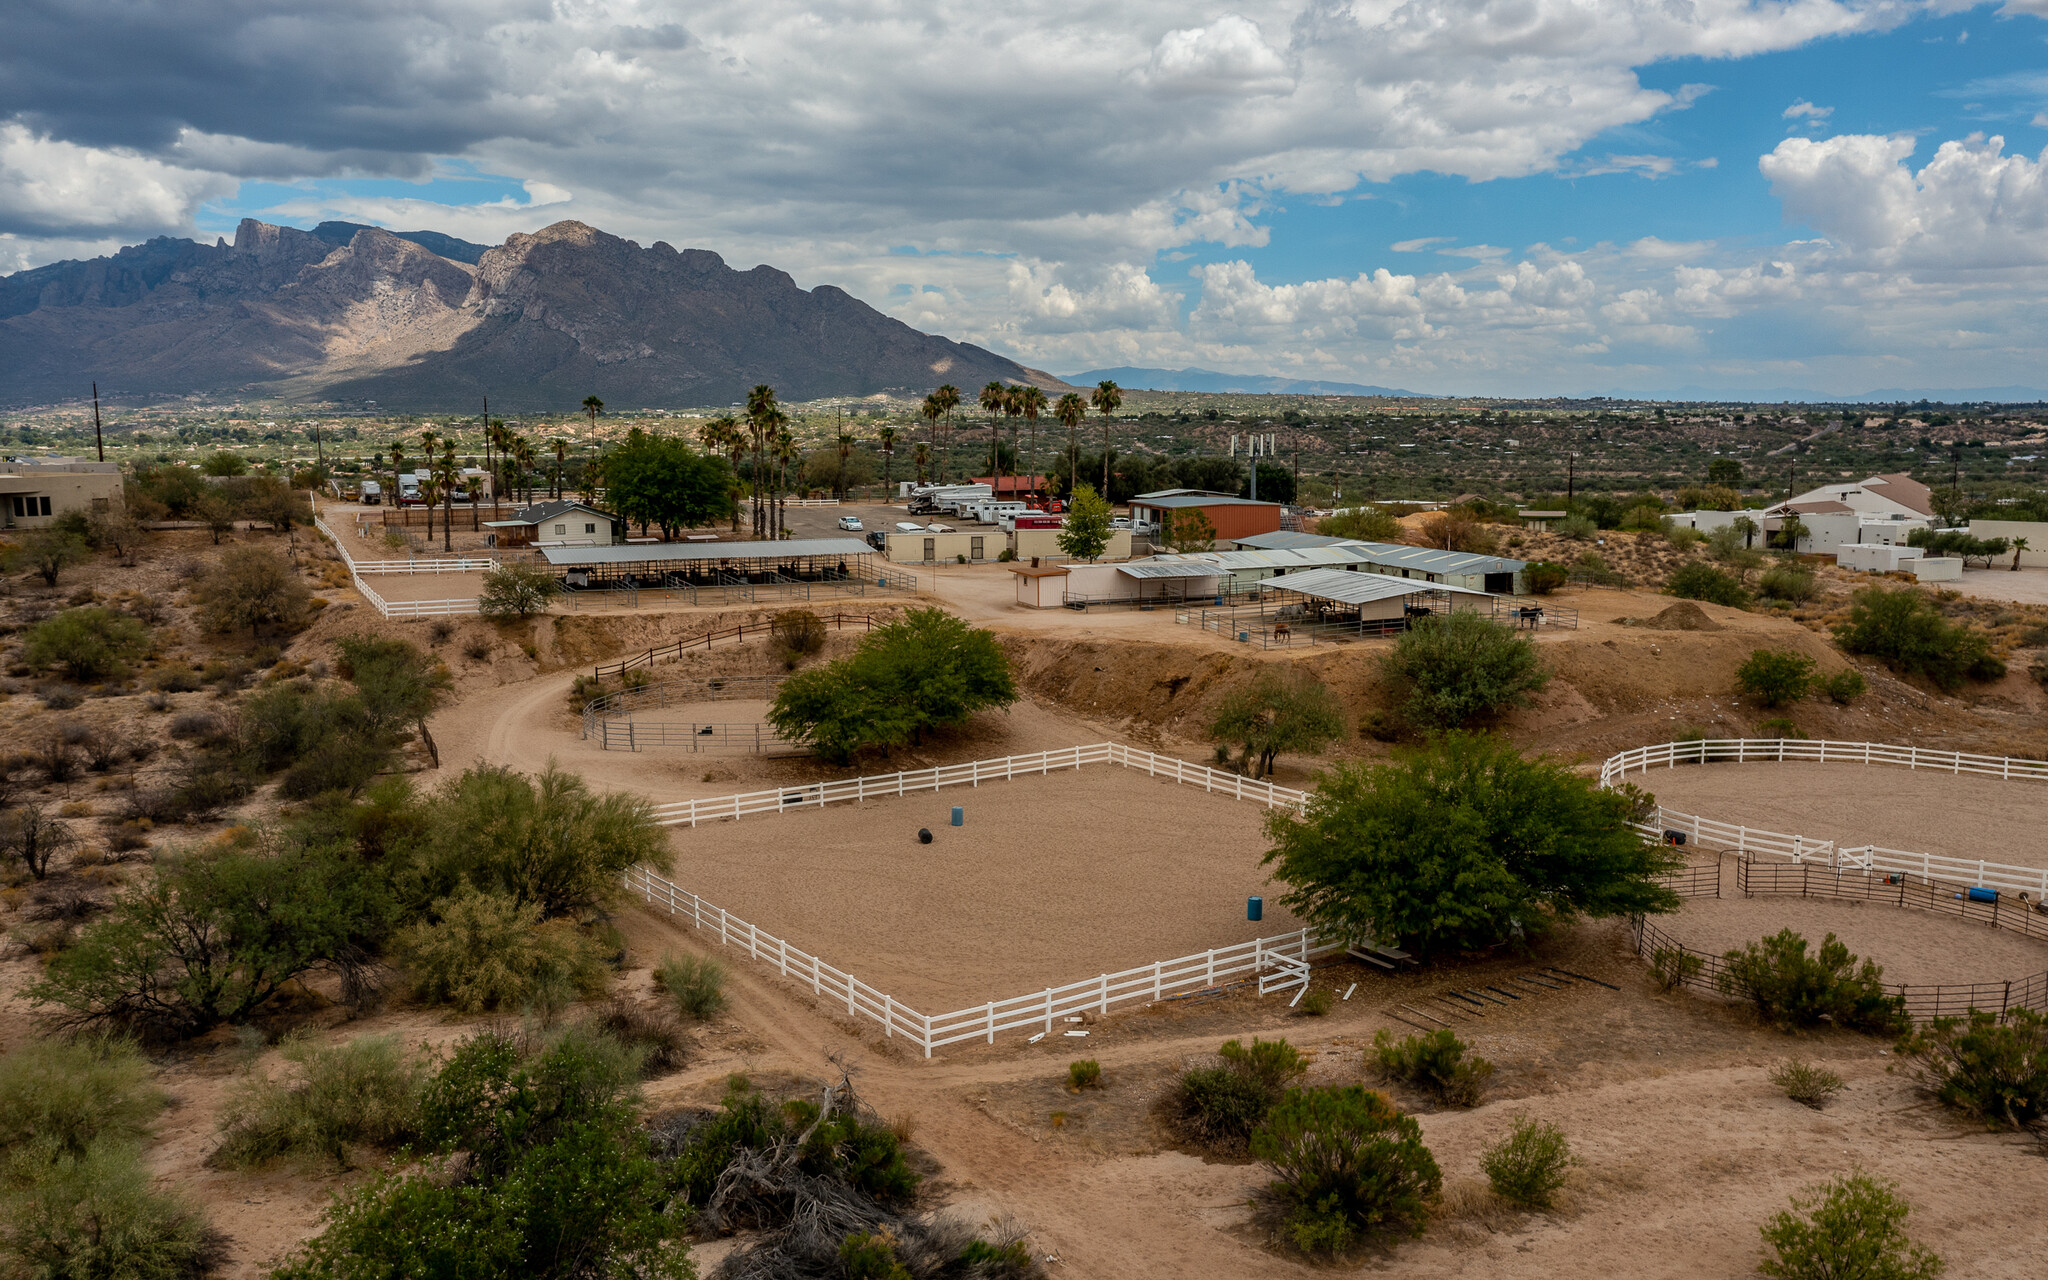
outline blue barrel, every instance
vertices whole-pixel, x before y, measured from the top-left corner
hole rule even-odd
[[[1991,888],[1983,887],[1971,887],[1968,891],[1968,900],[1974,902],[1996,903],[1997,898],[1997,891]]]
[[[1247,901],[1247,920],[1254,922],[1262,920],[1263,910],[1263,898],[1258,896],[1250,896]]]
[[[964,807],[956,806],[951,809],[951,825],[955,827],[960,827],[964,826]]]

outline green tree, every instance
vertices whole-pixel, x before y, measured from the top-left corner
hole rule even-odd
[[[1317,520],[1316,531],[1319,535],[1364,541],[1389,543],[1400,541],[1405,531],[1397,518],[1379,507],[1366,506],[1344,510]]]
[[[23,660],[36,668],[63,667],[74,680],[93,680],[120,673],[149,650],[151,641],[148,627],[127,614],[95,606],[67,609],[29,629],[23,651]]]
[[[843,761],[865,748],[891,748],[920,740],[926,731],[962,723],[979,710],[1010,705],[1018,696],[1009,661],[991,635],[937,609],[918,609],[868,633],[849,657],[791,676],[782,683],[767,718],[780,734],[793,741],[808,742],[828,758]]]
[[[1216,538],[1216,530],[1205,512],[1197,508],[1184,508],[1172,512],[1167,518],[1163,535],[1166,546],[1173,552],[1184,553],[1210,550]]]
[[[1546,687],[1550,677],[1530,639],[1475,612],[1456,610],[1448,614],[1418,620],[1381,660],[1382,671],[1389,680],[1403,715],[1416,726],[1434,729],[1462,727],[1530,703],[1534,694]]]
[[[336,640],[343,675],[354,684],[373,733],[396,737],[404,727],[418,733],[436,768],[439,764],[438,752],[425,721],[439,706],[453,683],[444,665],[406,640],[353,635]]]
[[[1673,572],[1667,581],[1666,594],[1686,599],[1699,600],[1740,609],[1749,603],[1749,595],[1738,579],[1705,563],[1691,561]]]
[[[42,578],[47,586],[55,587],[63,571],[70,566],[83,563],[90,558],[90,549],[85,539],[76,533],[53,527],[44,527],[29,530],[21,536],[19,544],[3,553],[5,564],[10,571],[26,568]]]
[[[1866,959],[1859,968],[1856,957],[1830,932],[1817,950],[1809,955],[1805,938],[1789,928],[1724,955],[1725,966],[1715,983],[1723,991],[1750,1000],[1760,1016],[1781,1026],[1812,1026],[1826,1019],[1843,1028],[1882,1033],[1902,1031],[1907,1024],[1903,997],[1885,994],[1881,966]]]
[[[2048,1116],[2048,1016],[2022,1006],[1999,1012],[1972,1010],[1966,1018],[1938,1018],[1910,1033],[1896,1048],[1900,1057],[1912,1063],[1920,1083],[1942,1103],[1990,1126],[2022,1130],[2039,1126]]]
[[[1523,757],[1511,745],[1482,736],[1455,733],[1384,765],[1345,765],[1326,776],[1312,795],[1304,817],[1277,810],[1266,819],[1275,877],[1292,888],[1283,900],[1295,914],[1329,936],[1392,942],[1423,956],[1490,946],[1578,915],[1604,917],[1676,910],[1678,899],[1658,878],[1678,865],[1674,855],[1645,841],[1633,825],[1642,797],[1600,787],[1549,757]]]
[[[1734,458],[1715,458],[1709,462],[1706,475],[1707,485],[1725,487],[1739,490],[1744,482],[1744,474],[1742,464]]]
[[[1780,1280],[1933,1280],[1945,1267],[1940,1257],[1912,1242],[1904,1230],[1911,1206],[1897,1194],[1896,1185],[1858,1173],[1839,1176],[1793,1196],[1791,1211],[1781,1212],[1759,1230],[1772,1254],[1757,1267],[1760,1274]]]
[[[1941,486],[1930,490],[1929,503],[1946,528],[1955,528],[1963,524],[1973,503],[1966,492],[1955,486]]]
[[[1806,696],[1814,682],[1815,659],[1789,651],[1756,649],[1737,670],[1738,690],[1764,707],[1775,708],[1787,705]]]
[[[216,491],[210,491],[201,495],[192,505],[189,514],[207,526],[214,545],[219,545],[223,537],[233,532],[237,518],[235,508],[224,495]]]
[[[1102,417],[1104,449],[1103,460],[1103,480],[1101,492],[1105,495],[1111,493],[1110,474],[1111,418],[1123,402],[1122,391],[1114,381],[1105,379],[1100,382],[1090,396],[1090,403]]]
[[[1068,456],[1066,470],[1070,489],[1076,481],[1079,464],[1078,445],[1078,428],[1085,419],[1087,407],[1081,396],[1074,392],[1065,392],[1053,407],[1053,415],[1068,431]]]
[[[547,566],[523,561],[502,561],[485,574],[479,598],[479,611],[486,617],[523,619],[545,611],[562,590],[561,584]]]
[[[247,474],[249,469],[246,461],[240,454],[223,450],[215,453],[203,461],[201,469],[205,475],[217,477],[238,477]]]
[[[602,460],[606,502],[622,518],[645,526],[655,524],[665,539],[675,538],[685,529],[706,526],[727,515],[734,482],[723,459],[698,453],[680,439],[647,433],[637,427]]]
[[[303,624],[310,612],[311,593],[292,566],[274,552],[265,548],[242,546],[225,551],[216,567],[201,577],[196,589],[202,616],[212,630],[223,632],[249,627],[253,638],[260,638],[264,626],[293,628]]]
[[[1062,553],[1074,559],[1094,560],[1100,557],[1110,541],[1112,516],[1109,504],[1090,486],[1081,483],[1074,488],[1065,521],[1055,540]]]
[[[1307,672],[1292,680],[1266,671],[1249,687],[1226,696],[1208,729],[1211,737],[1223,743],[1242,743],[1244,758],[1252,777],[1270,776],[1277,754],[1320,754],[1327,745],[1343,736],[1343,717],[1337,701],[1326,685]]]

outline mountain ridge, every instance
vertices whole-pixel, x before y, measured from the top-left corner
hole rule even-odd
[[[1196,368],[1176,370],[1136,367],[1117,367],[1066,375],[1067,381],[1086,386],[1108,378],[1129,389],[1220,394],[1250,394],[1419,398],[1427,393],[1362,384],[1292,379],[1262,375],[1234,375]]]

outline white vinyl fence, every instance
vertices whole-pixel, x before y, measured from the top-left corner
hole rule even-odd
[[[2014,780],[2048,781],[2048,762],[1880,744],[1791,739],[1754,740],[1738,739],[1655,744],[1620,753],[1602,763],[1601,785],[1612,786],[1633,772],[1700,764],[1805,762],[1876,765]],[[1834,870],[1915,875],[2048,898],[2048,869],[1866,846],[1839,848],[1833,841],[1731,824],[1659,806],[1654,822],[1642,826],[1652,837],[1679,830],[1695,843],[1705,841],[1751,855],[1782,858],[1795,862],[1822,862]]]
[[[697,929],[717,932],[721,945],[744,946],[752,959],[774,965],[783,976],[812,985],[814,993],[855,1017],[878,1021],[890,1037],[905,1036],[929,1057],[935,1048],[971,1040],[992,1043],[997,1032],[1024,1030],[1049,1035],[1060,1020],[1135,1000],[1149,1002],[1213,986],[1226,979],[1255,975],[1260,993],[1307,987],[1311,958],[1342,949],[1342,943],[1321,941],[1306,929],[1143,965],[941,1015],[924,1015],[812,954],[802,951],[640,866],[626,872],[625,887],[652,908],[688,918]],[[1308,800],[1305,793],[1117,744],[1106,743],[936,768],[658,806],[656,812],[663,825],[683,825],[907,793],[1111,764],[1236,799],[1300,810]]]
[[[405,619],[444,616],[476,615],[481,612],[478,599],[472,598],[419,601],[388,601],[364,581],[364,574],[408,574],[488,571],[497,563],[487,558],[358,561],[351,556],[346,544],[317,513],[314,520],[315,528],[332,541],[350,572],[353,586],[383,617]]]

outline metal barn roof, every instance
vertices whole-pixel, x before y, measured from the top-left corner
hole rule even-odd
[[[588,547],[544,547],[542,552],[552,566],[604,565],[651,562],[712,562],[726,560],[784,561],[802,558],[872,556],[876,551],[865,543],[854,539],[833,538],[746,542],[691,543]]]
[[[1462,574],[1519,572],[1527,562],[1503,557],[1448,551],[1402,544],[1359,542],[1351,545],[1369,552],[1362,561],[1386,567],[1404,568],[1436,574]]]
[[[1222,570],[1213,565],[1184,560],[1144,560],[1117,565],[1118,571],[1128,576],[1144,579],[1191,578],[1215,578],[1221,576]]]
[[[1272,532],[1242,536],[1231,539],[1241,549],[1264,550],[1283,550],[1321,548],[1348,545],[1358,545],[1357,540],[1308,533],[1292,530],[1282,530]]]
[[[1264,507],[1278,507],[1284,504],[1229,496],[1194,493],[1181,493],[1158,497],[1142,496],[1132,499],[1132,505],[1158,509],[1202,508],[1235,505],[1254,505]]]
[[[1397,578],[1385,575],[1326,569],[1287,575],[1258,583],[1260,591],[1285,591],[1355,605],[1402,596],[1432,592],[1488,596],[1486,592],[1411,579]]]

